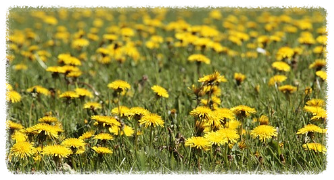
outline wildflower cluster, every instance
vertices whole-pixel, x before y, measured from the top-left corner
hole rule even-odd
[[[6,89],[7,112],[6,121],[8,148],[6,152],[8,169],[15,172],[54,171],[69,172],[98,171],[123,172],[128,171],[149,172],[158,170],[162,172],[183,171],[197,172],[264,171],[280,172],[285,171],[324,170],[326,159],[327,112],[326,107],[327,69],[327,39],[326,18],[323,9],[287,8],[273,10],[268,8],[257,9],[235,8],[194,9],[176,8],[100,8],[29,8],[23,11],[16,7],[9,10],[6,59],[8,74]]]

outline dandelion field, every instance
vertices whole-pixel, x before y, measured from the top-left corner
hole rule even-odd
[[[68,8],[11,8],[8,13],[7,52],[6,60],[7,70],[6,96],[7,106],[6,127],[7,133],[6,162],[8,170],[14,173],[154,173],[164,174],[179,173],[289,173],[320,173],[326,169],[326,138],[327,130],[326,93],[327,85],[326,62],[327,44],[326,13],[324,9],[288,8],[265,8],[257,9],[235,8]]]

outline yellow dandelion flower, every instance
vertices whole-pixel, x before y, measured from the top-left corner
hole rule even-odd
[[[241,122],[237,120],[231,120],[229,121],[225,124],[226,129],[227,128],[232,129],[237,129],[241,124]]]
[[[227,128],[223,128],[221,129],[220,129],[217,131],[220,135],[222,138],[226,139],[226,142],[231,143],[236,143],[237,141],[240,137],[240,135],[238,134],[236,129]]]
[[[20,131],[15,131],[13,135],[12,134],[11,139],[15,140],[16,143],[20,142],[24,142],[27,141],[28,138],[26,134]]]
[[[96,102],[89,102],[85,103],[83,108],[86,109],[95,109],[93,110],[97,109],[101,109],[102,107],[102,105],[100,103]]]
[[[219,145],[217,146],[224,145],[226,143],[228,143],[228,140],[221,135],[221,132],[220,134],[217,130],[216,132],[209,132],[204,135],[204,136],[211,144],[211,145],[215,144],[213,145]]]
[[[81,139],[75,138],[68,138],[64,140],[63,140],[61,144],[62,145],[66,147],[79,148],[85,146],[86,143]]]
[[[68,91],[64,92],[58,96],[61,98],[69,98],[74,99],[72,98],[77,98],[80,96],[74,91]]]
[[[304,106],[304,110],[307,112],[309,112],[313,114],[313,115],[317,115],[316,114],[325,112],[326,114],[326,110],[321,107],[317,106]]]
[[[110,116],[105,116],[95,115],[90,118],[94,120],[99,124],[100,124],[104,126],[108,125],[109,126],[113,126],[113,125],[117,126],[121,126],[120,122],[118,122],[115,118]]]
[[[309,132],[325,133],[327,132],[327,129],[323,129],[318,126],[317,126],[313,124],[309,124],[300,129],[298,131],[296,134],[305,134]]]
[[[213,109],[217,109],[219,107],[217,106],[221,104],[221,99],[218,97],[214,96],[213,95],[208,103],[208,100],[206,99],[201,99],[201,103],[206,106],[209,106],[211,103],[213,107]]]
[[[158,43],[150,40],[145,43],[145,44],[148,49],[156,49],[160,47],[159,43]]]
[[[292,69],[291,68],[287,63],[279,61],[272,63],[272,67],[280,71],[283,71],[288,72]]]
[[[48,155],[60,158],[67,158],[70,154],[71,156],[72,152],[71,149],[68,148],[64,146],[60,145],[47,145],[49,146],[45,146],[43,149],[42,155]]]
[[[80,71],[73,71],[69,72],[66,76],[67,77],[71,77],[76,78],[82,75],[82,72]]]
[[[117,35],[111,34],[104,34],[103,37],[103,39],[113,41],[118,39]]]
[[[47,95],[47,96],[50,95],[50,91],[47,89],[41,86],[37,85],[35,86],[34,86],[26,90],[26,91],[30,93],[33,92],[38,92],[36,93]]]
[[[200,63],[202,62],[208,64],[210,64],[210,59],[205,56],[201,54],[192,54],[194,55],[190,55],[188,58],[188,61],[192,62],[195,61]]]
[[[317,29],[317,33],[322,34],[327,34],[327,32],[326,27],[321,27]]]
[[[269,123],[269,118],[267,116],[263,115],[261,115],[261,116],[258,120],[260,123],[260,125],[268,125]]]
[[[48,67],[46,70],[46,71],[51,72],[57,74],[59,73],[62,74],[66,72],[65,69],[59,66],[50,66],[52,67]]]
[[[233,120],[235,119],[235,115],[230,109],[226,108],[218,108],[213,111],[215,115],[216,116],[220,119],[223,120],[230,119],[228,120]]]
[[[196,88],[193,84],[193,87],[192,87],[195,94],[199,94],[201,96],[205,94],[203,93],[208,94],[210,94],[214,96],[220,96],[221,94],[221,90],[219,86],[213,85],[204,85],[201,90],[200,88],[196,89]]]
[[[259,137],[259,140],[263,141],[263,142],[272,138],[272,137],[276,137],[278,135],[276,130],[277,129],[272,126],[268,125],[261,125],[257,127],[252,130],[250,134],[254,139],[258,137]]]
[[[297,92],[297,87],[296,87],[289,85],[283,85],[285,86],[281,86],[277,89],[280,89],[278,90],[284,93],[289,93],[290,94],[295,92],[296,90]]]
[[[292,48],[288,47],[281,47],[278,51],[276,55],[276,59],[280,61],[280,60],[285,59],[285,58],[290,59],[292,58],[294,54],[294,50]]]
[[[276,84],[280,83],[286,80],[288,78],[286,76],[282,75],[276,75],[271,78],[270,79],[268,84],[271,86],[275,85]]]
[[[62,69],[63,72],[67,74],[71,72],[76,72],[81,70],[77,67],[69,65],[65,65],[59,68]]]
[[[120,31],[120,33],[122,36],[131,37],[135,35],[135,31],[133,29],[126,27],[124,29],[123,27]]]
[[[314,46],[313,53],[318,54],[326,53],[327,49],[326,51],[326,47],[322,46],[316,46],[315,48]]]
[[[108,86],[110,89],[114,89],[116,91],[123,91],[127,90],[131,88],[130,84],[129,84],[126,82],[121,80],[117,80],[113,82],[108,84]]]
[[[93,139],[102,140],[113,140],[114,139],[112,135],[108,133],[102,133],[95,135]]]
[[[130,109],[130,113],[135,119],[139,120],[141,117],[150,113],[149,111],[141,107],[133,107]]]
[[[198,132],[202,132],[206,133],[211,131],[212,129],[210,125],[207,121],[196,121],[195,123],[195,127],[197,131]]]
[[[16,103],[21,101],[21,95],[17,92],[13,90],[9,91],[7,91],[6,94],[6,100],[7,102]]]
[[[325,101],[322,99],[312,99],[308,101],[307,100],[306,105],[311,106],[323,107],[325,105]]]
[[[322,80],[326,81],[327,79],[327,73],[324,71],[317,71],[316,74],[316,76],[320,77]]]
[[[327,113],[325,110],[323,111],[318,112],[315,114],[314,115],[311,119],[312,120],[326,120],[327,118]]]
[[[6,126],[8,129],[15,130],[20,130],[25,128],[21,125],[21,124],[13,122],[14,121],[7,120],[6,122]]]
[[[119,135],[119,131],[121,135],[125,134],[125,136],[129,136],[127,137],[133,136],[134,132],[133,128],[129,126],[125,125],[124,126],[122,131],[121,128],[116,126],[114,126],[110,128],[109,127],[109,132],[114,134],[115,135]]]
[[[209,125],[211,126],[209,127],[215,127],[219,128],[221,125],[221,120],[218,116],[214,111],[212,111],[210,117],[206,119],[205,119],[204,123],[205,122]]]
[[[227,79],[223,76],[220,75],[219,72],[215,71],[213,74],[207,75],[199,79],[198,82],[202,82],[206,85],[217,85],[221,82],[227,82]]]
[[[91,138],[95,133],[95,131],[89,131],[84,133],[78,138],[83,140]]]
[[[212,101],[214,105],[220,105],[221,103],[221,99],[218,97],[213,95],[211,98],[211,102]]]
[[[157,96],[167,98],[169,97],[169,95],[167,91],[167,90],[160,86],[156,85],[155,85],[152,87],[150,88],[155,92]]]
[[[298,42],[302,44],[311,45],[316,43],[316,40],[312,37],[314,36],[302,36],[298,38]]]
[[[324,153],[328,150],[325,148],[326,147],[318,143],[305,143],[307,144],[303,144],[302,147],[306,150],[312,150],[316,152],[320,152]]]
[[[206,151],[210,149],[211,148],[211,144],[209,140],[203,137],[192,137],[187,139],[186,138],[185,145],[186,146],[188,146],[192,148],[195,148]]]
[[[317,37],[316,40],[319,44],[326,45],[327,45],[327,41],[328,39],[326,35],[321,35]]]
[[[75,57],[73,57],[69,54],[59,54],[58,57],[58,63],[63,63],[67,65],[81,66],[81,61]]]
[[[125,106],[119,106],[121,107],[116,107],[111,110],[111,113],[114,115],[120,115],[121,117],[130,116],[131,116],[131,113],[129,108]]]
[[[58,126],[54,126],[44,123],[40,123],[26,129],[27,134],[28,133],[37,134],[43,133],[51,138],[58,138],[58,133],[64,131]]]
[[[322,59],[316,59],[313,63],[309,65],[309,69],[313,68],[317,68],[315,69],[319,70],[324,67],[325,67],[327,63],[326,60]]]
[[[11,54],[8,55],[6,55],[6,58],[11,63],[15,59],[15,56]],[[9,49],[13,49],[11,48],[11,45],[9,45]],[[14,49],[16,52],[17,50],[15,50],[15,48]],[[14,46],[16,46],[15,44]],[[13,45],[13,44],[12,44]],[[17,49],[17,48],[16,48]]]
[[[153,127],[159,126],[164,127],[164,122],[161,117],[161,116],[158,115],[153,113],[149,113],[151,114],[147,114],[142,117],[139,121],[140,126],[141,125],[144,125],[146,127],[154,126]]]
[[[6,90],[9,91],[13,90],[13,88],[10,84],[6,83]]]
[[[110,148],[102,147],[97,147],[95,146],[91,148],[97,153],[100,154],[112,154],[113,153],[112,150],[108,149]]]
[[[46,16],[44,17],[43,18],[44,22],[50,25],[55,25],[59,22],[58,21],[55,17],[51,16]]]
[[[239,86],[245,79],[246,77],[244,74],[240,73],[234,73],[234,78],[236,81]]]
[[[83,88],[76,88],[75,91],[78,96],[79,94],[79,97],[87,97],[92,98],[93,97],[92,93],[88,90]]]
[[[190,115],[196,118],[198,118],[202,120],[206,120],[212,117],[213,113],[212,115],[212,110],[210,108],[202,106],[199,106],[197,107],[190,112]]]
[[[245,142],[243,141],[242,141],[238,143],[238,146],[241,150],[246,148],[247,146]]]
[[[48,124],[53,122],[57,122],[59,120],[55,117],[49,116],[45,116],[37,120],[42,123],[48,123]]]
[[[30,142],[22,141],[23,142],[18,142],[11,147],[10,152],[10,156],[12,156],[17,157],[21,159],[25,159],[33,155],[35,152],[36,151],[32,144]]]
[[[20,70],[25,70],[29,68],[24,64],[20,63],[21,64],[18,64],[13,67],[15,71],[16,69],[17,71]]]
[[[118,135],[119,133],[120,131],[121,133],[121,127],[113,126],[108,129],[110,133],[115,134],[113,135]]]
[[[77,148],[75,154],[83,154],[84,153],[86,148],[84,147],[86,146],[79,146],[81,147]]]
[[[79,39],[75,39],[72,43],[72,47],[74,48],[78,48],[87,47],[89,45],[89,41],[86,39],[81,38]]]
[[[41,155],[42,151],[42,148],[40,147],[36,147],[35,150],[35,155],[33,157],[34,160],[37,161],[41,161],[42,157]]]
[[[234,107],[230,109],[236,116],[250,116],[250,114],[252,114],[256,113],[256,110],[253,108],[243,105],[239,105],[239,106]]]
[[[299,47],[295,47],[294,50],[295,55],[302,55],[303,52],[303,48]]]

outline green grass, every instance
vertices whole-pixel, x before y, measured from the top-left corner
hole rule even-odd
[[[121,105],[131,107],[140,106],[160,115],[165,123],[164,127],[153,128],[153,148],[150,148],[150,130],[140,127],[143,134],[139,138],[137,151],[133,146],[133,138],[116,136],[114,140],[107,142],[107,147],[113,150],[113,154],[100,157],[88,147],[83,154],[63,159],[64,163],[71,164],[71,168],[78,173],[100,172],[107,173],[127,173],[150,172],[166,174],[172,173],[229,173],[248,172],[261,173],[265,172],[276,173],[320,173],[326,169],[326,154],[303,150],[305,135],[296,135],[297,130],[310,123],[311,115],[303,110],[305,103],[305,87],[313,87],[313,93],[307,98],[317,98],[326,99],[327,82],[320,82],[318,87],[315,83],[315,70],[307,68],[315,59],[322,58],[311,52],[316,45],[305,46],[298,43],[297,39],[301,31],[300,29],[294,34],[288,34],[288,38],[276,43],[272,43],[265,49],[271,54],[266,56],[259,54],[258,58],[232,57],[225,54],[219,54],[210,49],[202,51],[173,46],[170,50],[165,42],[157,50],[150,50],[144,45],[148,38],[132,37],[133,41],[141,40],[143,45],[136,48],[145,59],[136,63],[128,57],[123,65],[114,61],[107,65],[100,64],[92,59],[107,27],[118,25],[120,13],[115,9],[109,9],[115,20],[105,21],[98,34],[101,39],[96,42],[91,41],[89,46],[80,51],[71,48],[70,44],[60,43],[59,46],[43,48],[42,44],[50,39],[56,28],[48,26],[39,19],[30,17],[31,8],[25,9],[14,8],[9,10],[8,26],[10,34],[15,30],[30,28],[39,36],[39,41],[29,41],[31,45],[39,45],[41,49],[51,52],[52,56],[45,62],[46,66],[56,66],[58,54],[70,52],[72,56],[78,57],[80,53],[86,52],[88,58],[79,69],[84,73],[75,82],[85,82],[94,87],[99,95],[83,101],[76,99],[69,104],[59,98],[41,95],[40,100],[24,90],[36,85],[40,85],[46,88],[54,88],[59,91],[74,90],[77,86],[92,90],[87,86],[74,83],[67,86],[62,74],[59,79],[52,78],[51,73],[45,71],[38,61],[32,61],[21,55],[20,51],[26,51],[29,46],[24,44],[17,52],[9,50],[7,54],[15,54],[15,60],[9,63],[7,68],[8,76],[7,82],[22,96],[22,102],[7,104],[7,119],[21,124],[26,128],[38,123],[38,119],[44,116],[46,112],[52,112],[62,124],[64,131],[61,138],[78,137],[84,132],[97,128],[90,124],[85,124],[83,120],[90,120],[92,114],[83,108],[84,101],[103,101],[103,108],[97,112],[101,115],[111,115],[111,109],[118,107],[117,103],[104,103],[115,98],[107,84],[117,79],[127,81],[131,86],[132,97],[124,95],[121,99]],[[285,144],[280,150],[285,159],[285,164],[280,159],[278,150],[268,143],[262,143],[247,134],[244,138],[248,147],[242,150],[235,146],[227,151],[232,158],[227,161],[225,145],[219,153],[212,150],[207,152],[197,151],[185,146],[178,136],[182,135],[185,139],[194,136],[194,118],[188,113],[196,107],[195,97],[188,88],[193,84],[199,86],[195,63],[190,63],[187,59],[190,55],[201,52],[211,60],[211,65],[202,64],[200,68],[201,76],[211,74],[216,71],[225,76],[228,82],[219,84],[222,91],[220,107],[231,108],[242,104],[256,109],[257,113],[245,119],[244,128],[250,131],[257,126],[251,119],[263,115],[269,116],[270,125],[279,128],[279,141]],[[298,67],[284,74],[289,78],[283,83],[298,86],[298,91],[290,95],[290,101],[274,87],[268,86],[269,78],[278,73],[270,66],[275,60],[276,50],[285,45],[292,47],[305,47],[304,52],[311,51],[309,54],[305,53],[298,57]],[[33,169],[42,173],[63,172],[50,157],[44,156],[40,162],[36,162],[32,159],[7,161],[7,168],[14,173],[31,173]],[[81,21],[86,23],[84,31],[89,32],[97,15],[76,19],[70,17],[78,11],[70,10],[68,19],[58,20],[57,26],[64,25],[70,34],[77,32],[77,23]],[[276,16],[284,14],[283,9],[245,9],[239,15],[228,9],[221,9],[223,19],[233,14],[237,17],[247,16],[249,21],[255,21],[265,10]],[[191,25],[203,25],[203,19],[208,17],[209,9],[192,9],[193,16],[184,16],[184,20]],[[256,50],[247,49],[246,44],[257,40],[251,38],[240,46],[235,45],[227,39],[223,39],[220,44],[240,53]],[[169,94],[169,99],[157,100],[151,88],[154,84],[166,88]],[[177,19],[186,10],[170,10],[162,21],[165,25]],[[283,24],[278,24],[277,29],[271,32],[264,31],[264,23],[259,23],[259,28],[255,30],[261,35],[272,35],[275,31],[282,30]],[[246,79],[240,86],[236,86],[233,76],[236,71],[246,75]],[[161,28],[156,28],[156,34],[165,37],[174,37],[174,31],[165,31]],[[212,24],[223,34],[227,34],[228,30],[223,28],[222,21],[212,20]],[[134,10],[125,14],[129,22],[142,23],[142,19],[131,20],[132,15],[139,12]],[[13,66],[19,63],[25,63],[29,69],[22,71],[14,71]],[[312,35],[317,38],[316,28],[325,26],[324,23],[313,23]],[[140,93],[138,85],[143,76],[147,76],[148,80]],[[53,15],[59,19],[56,9],[40,9],[48,14]],[[315,140],[325,145],[327,140],[317,133]],[[124,119],[124,123],[134,128],[135,120]],[[315,10],[324,14],[322,9],[306,10],[305,14],[311,16]],[[176,108],[177,114],[176,120],[167,112]],[[15,142],[8,137],[7,147],[9,151]],[[305,16],[292,13],[291,18],[300,19]],[[263,159],[261,164],[254,152],[259,152]],[[41,22],[42,29],[35,29],[35,22]],[[256,93],[254,89],[256,85],[260,85],[260,92]],[[97,142],[91,139],[88,144],[93,147]],[[88,71],[95,71],[95,76],[90,75]],[[320,127],[325,128],[326,124],[318,123]],[[46,144],[59,142],[49,140]],[[157,54],[163,54],[162,58],[158,59]],[[202,169],[198,168],[198,158]],[[155,13],[150,12],[152,19]],[[168,150],[175,147],[176,151]],[[252,30],[246,29],[246,34]]]

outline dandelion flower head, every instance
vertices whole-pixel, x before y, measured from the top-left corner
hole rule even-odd
[[[220,75],[219,72],[215,71],[213,74],[207,75],[199,79],[198,82],[201,82],[208,85],[216,85],[220,83],[221,82],[227,82],[227,79],[223,76]]]
[[[199,106],[197,107],[190,112],[190,116],[191,114],[192,116],[200,119],[203,120],[211,118],[212,114],[212,110],[210,108],[203,106]]]
[[[129,84],[126,82],[122,80],[115,80],[117,81],[113,81],[113,82],[108,84],[108,86],[110,89],[114,89],[116,91],[123,91],[127,90],[131,88],[130,84]]]
[[[144,125],[146,127],[154,126],[153,127],[159,126],[164,127],[164,122],[161,117],[161,116],[158,115],[153,113],[149,113],[151,114],[144,115],[139,121],[139,125]]]
[[[289,85],[285,85],[281,86],[277,89],[280,89],[278,90],[284,93],[289,93],[290,94],[295,92],[296,90],[297,92],[297,87],[296,87]]]
[[[104,140],[113,140],[114,139],[112,135],[108,133],[102,133],[95,135],[93,139]]]
[[[60,158],[67,158],[71,153],[72,155],[72,153],[71,149],[68,148],[64,146],[60,145],[47,145],[49,146],[45,146],[43,149],[42,155],[49,155]]]
[[[168,91],[167,93],[167,90],[160,86],[156,85],[155,85],[151,88],[158,96],[162,97],[167,98],[169,97]]]
[[[309,124],[307,125],[302,128],[298,130],[297,134],[305,134],[309,132],[325,133],[328,131],[325,129],[320,128],[320,127],[313,124]]]
[[[22,141],[23,142],[18,142],[11,147],[10,151],[10,155],[17,157],[21,159],[25,159],[31,156],[35,153],[35,149],[31,143],[30,142]]]
[[[249,114],[253,114],[256,113],[256,110],[253,108],[243,105],[239,105],[239,106],[234,107],[230,109],[236,116],[245,116],[247,117],[251,115]]]
[[[13,90],[9,91],[7,91],[6,94],[6,100],[7,102],[16,103],[21,101],[21,95],[17,92]]]
[[[189,147],[198,149],[206,151],[210,149],[211,148],[211,144],[209,140],[203,137],[192,137],[187,139],[186,138],[185,145],[185,146],[189,146]]]
[[[97,147],[95,146],[91,148],[97,153],[100,154],[112,154],[113,153],[112,150],[108,149],[110,148],[102,147]]]
[[[272,137],[276,137],[278,135],[276,130],[277,129],[272,126],[268,125],[262,125],[258,126],[252,130],[250,134],[254,139],[258,137],[259,137],[259,140],[263,141],[263,142],[272,138]]]
[[[282,75],[276,75],[271,78],[270,79],[268,84],[271,86],[274,85],[278,83],[280,83],[286,80],[288,78],[286,76]]]
[[[292,69],[291,68],[287,63],[279,61],[272,63],[272,67],[280,71],[288,72]]]
[[[210,64],[210,59],[205,56],[201,54],[192,54],[194,55],[190,55],[188,58],[188,61],[192,62],[194,61],[198,62],[202,62],[206,64]]]
[[[93,97],[92,93],[88,90],[83,88],[76,88],[75,90],[76,94],[83,97],[87,97],[92,98]]]
[[[320,152],[325,153],[327,151],[326,147],[321,144],[317,143],[305,143],[307,144],[303,144],[302,147],[306,150],[312,150],[316,152]]]
[[[68,138],[66,139],[60,144],[66,147],[70,147],[77,148],[85,146],[85,144],[83,140],[82,139],[74,138]]]

